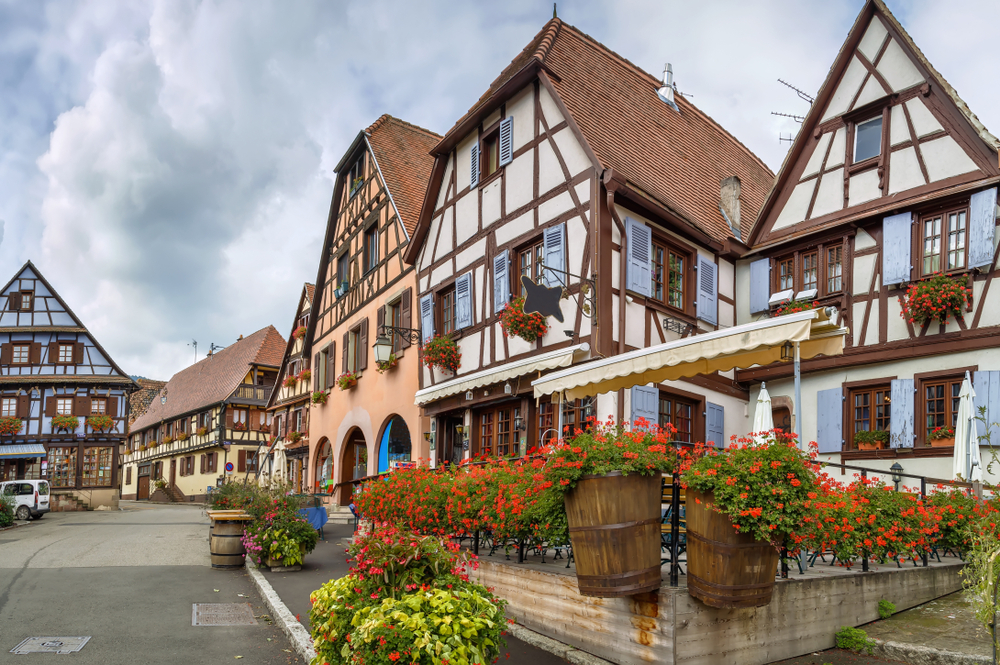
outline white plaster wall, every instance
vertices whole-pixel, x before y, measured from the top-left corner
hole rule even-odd
[[[924,82],[923,78],[909,57],[905,54],[897,41],[893,38],[888,45],[876,69],[883,76],[894,92],[898,92]]]
[[[453,158],[449,157],[446,163],[442,184],[438,195],[435,207],[435,212],[439,211],[444,204],[449,193],[449,186],[452,172],[454,168]]]
[[[500,109],[499,107],[492,112],[483,119],[482,124],[483,128],[488,128],[495,123],[500,120],[501,116]]]
[[[881,197],[881,191],[879,188],[879,178],[876,168],[851,177],[849,181],[849,206],[853,206]]]
[[[542,113],[549,127],[551,128],[563,121],[564,118],[558,109],[556,103],[545,87],[541,85],[540,89],[540,102]]]
[[[942,126],[926,106],[922,99],[916,97],[905,102],[910,115],[914,130],[918,138],[943,130]]]
[[[456,254],[455,259],[456,263],[455,270],[460,271],[477,260],[485,256],[486,238],[482,238],[466,249]]]
[[[363,434],[368,451],[368,473],[373,474],[377,465],[377,456],[375,456],[376,434],[370,415],[364,407],[357,406],[346,413],[338,426],[336,440],[330,443],[334,451],[334,466],[338,468],[343,456],[343,448],[346,442],[346,435],[352,428],[357,427]]]
[[[501,179],[499,177],[481,189],[482,201],[482,224],[484,228],[489,226],[499,220],[501,216]]]
[[[819,187],[810,217],[815,218],[843,208],[843,169],[841,168],[826,173],[821,176]]]
[[[618,316],[619,308],[619,296],[612,294],[612,303],[613,310],[612,320],[613,322],[612,333],[613,340],[616,346],[620,337],[620,317]]]
[[[645,306],[634,302],[627,302],[632,299],[626,296],[626,322],[625,341],[627,345],[637,348],[645,348],[646,310]]]
[[[565,162],[571,177],[572,177],[591,167],[591,163],[586,153],[571,130],[567,127],[554,135],[555,142]]]
[[[877,345],[879,341],[880,315],[880,308],[873,303],[870,311],[868,324],[865,333],[865,345]]]
[[[582,206],[590,202],[591,195],[591,186],[592,182],[589,178],[575,186],[574,190]]]
[[[522,207],[532,200],[533,190],[533,154],[529,151],[517,158],[505,167],[506,209],[508,214]]]
[[[877,244],[876,243],[873,237],[866,231],[862,229],[858,229],[855,236],[855,252],[873,247]]]
[[[487,303],[492,301],[492,293],[486,298],[486,290],[492,286],[487,284],[485,274],[485,265],[481,264],[474,269],[473,308],[473,315],[474,323],[478,323],[483,320],[482,316],[484,297]]]
[[[506,355],[503,342],[504,336],[502,330],[498,324],[491,326],[495,356],[497,362],[502,362],[506,360]]]
[[[907,339],[909,336],[905,320],[901,315],[902,309],[898,298],[894,297],[890,297],[887,301],[887,341],[893,341]]]
[[[723,259],[719,259],[718,264],[718,290],[720,294],[730,298],[734,298],[735,280],[735,268],[733,264],[728,261]]]
[[[511,336],[507,338],[507,346],[511,357],[517,356],[532,351],[535,347],[534,343],[530,343],[517,336]],[[554,323],[558,326],[558,321]]]
[[[616,250],[612,250],[612,273],[611,278],[612,284],[612,288],[618,289],[622,286],[620,282],[621,277],[620,272],[621,253]]]
[[[909,141],[910,137],[908,127],[902,105],[898,104],[891,107],[890,122],[890,145],[893,146]]]
[[[731,327],[736,324],[735,319],[735,308],[728,303],[720,301],[718,303],[718,311],[719,323],[721,327]]]
[[[579,275],[582,269],[583,259],[588,250],[586,242],[587,240],[587,230],[582,220],[578,217],[574,217],[567,221],[567,240],[569,271],[575,275]],[[575,284],[581,281],[577,278],[568,278],[568,284]]]
[[[835,92],[828,105],[821,122],[840,115],[848,110],[850,103],[858,91],[867,73],[866,69],[856,57],[852,57],[850,62]]]
[[[910,189],[925,184],[922,172],[920,168],[915,149],[911,146],[894,152],[890,154],[889,193],[892,194]]]
[[[543,195],[555,187],[565,182],[565,178],[554,151],[548,141],[543,141],[538,145],[539,163],[539,196]]]
[[[543,203],[538,207],[538,215],[539,223],[543,224],[556,217],[573,208],[574,206],[572,198],[569,192],[564,192]]]
[[[457,192],[460,192],[469,187],[471,178],[471,149],[474,143],[478,142],[478,132],[474,132],[458,145],[455,152],[456,184]]]
[[[454,273],[450,262],[446,262],[431,271],[431,286],[432,288],[436,287],[452,276]]]
[[[736,324],[739,325],[753,321],[750,311],[750,260],[737,261],[735,269],[736,273],[735,286],[736,318]]]
[[[843,127],[835,132],[829,155],[825,168],[828,169],[844,164],[846,156],[846,131]]]
[[[451,207],[446,210],[440,228],[440,233],[438,237],[437,248],[435,254],[435,262],[444,258],[454,250],[454,221],[455,208]],[[468,226],[468,218],[460,218],[461,222]],[[465,199],[470,199],[470,196],[466,196]]]
[[[425,251],[428,253],[421,262],[421,266],[425,267],[434,263],[438,255],[435,254],[434,247],[437,241],[444,215],[433,218],[428,229],[427,238],[425,242]]]
[[[457,342],[462,357],[461,366],[461,374],[467,374],[476,371],[480,368],[479,360],[482,341],[482,336],[481,332],[477,332],[463,337]]]
[[[811,176],[819,172],[828,146],[833,134],[832,132],[826,132],[820,138],[816,145],[814,150],[810,156],[803,173],[801,180]]]
[[[978,170],[975,164],[951,136],[946,136],[924,143],[919,146],[924,163],[927,169],[929,179],[933,182],[938,180]]]
[[[497,246],[502,246],[534,229],[534,215],[533,211],[529,211],[495,229],[495,235]]]
[[[859,108],[870,102],[875,100],[887,94],[875,77],[869,76],[862,89],[861,93],[852,108]]]
[[[513,150],[517,150],[533,139],[534,105],[533,86],[528,86],[505,106],[507,115],[514,118],[513,123]]]
[[[870,62],[874,62],[876,57],[885,39],[887,32],[884,26],[878,18],[873,17],[870,22],[860,43],[858,49]]]
[[[457,200],[452,209],[457,223],[465,229],[473,229],[478,230],[479,224],[478,195],[476,191],[472,191]],[[439,246],[438,254],[440,257],[441,251]],[[462,231],[466,233],[469,231]]]
[[[852,315],[853,325],[851,330],[853,345],[856,346],[860,346],[862,342],[861,338],[863,319],[866,306],[866,303],[852,303]]]
[[[980,327],[1000,325],[1000,289],[994,285],[986,292],[984,305],[980,323]]]
[[[804,220],[812,194],[816,184],[816,179],[801,183],[794,188],[788,199],[774,223],[773,229],[786,228]]]

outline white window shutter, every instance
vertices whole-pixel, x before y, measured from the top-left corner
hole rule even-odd
[[[912,214],[908,212],[883,218],[882,249],[882,272],[883,276],[882,283],[886,285],[899,284],[910,280],[911,272],[911,230]]]
[[[968,268],[974,268],[992,265],[995,248],[995,227],[997,196],[997,188],[995,187],[971,195],[969,222],[969,234],[968,243],[969,253]]]
[[[433,338],[434,334],[433,298],[432,294],[428,294],[421,297],[420,305],[421,328],[423,341],[426,342]]]
[[[641,418],[647,420],[649,425],[658,425],[659,415],[659,391],[656,387],[638,386],[633,386],[631,390],[631,409],[630,420],[634,427],[636,422]]]
[[[460,329],[472,326],[473,322],[472,299],[472,272],[457,277],[455,284],[456,328]]]
[[[724,407],[710,402],[706,404],[706,443],[710,442],[717,448],[725,448],[724,427]]]
[[[989,446],[994,447],[1000,446],[1000,429],[991,425],[1000,420],[1000,371],[975,371],[973,375],[973,385],[975,394],[974,403],[974,415],[976,419],[977,437],[984,437],[989,433]],[[980,420],[980,407],[987,408],[984,415],[985,423]],[[987,445],[986,439],[980,439],[980,445]]]
[[[890,448],[914,448],[914,379],[899,379],[891,381],[890,434]]]
[[[479,150],[478,140],[472,147],[470,153],[470,188],[478,186],[480,165]]]
[[[697,318],[716,326],[718,322],[717,311],[717,299],[718,277],[716,264],[698,256],[697,283]]]
[[[565,250],[565,223],[547,228],[543,234],[543,246],[544,264],[562,271],[566,271]],[[566,275],[545,269],[544,275],[546,283],[549,287],[564,285],[568,283]]]
[[[493,277],[494,313],[502,311],[510,299],[509,255],[509,251],[506,249],[494,256],[493,263]]]
[[[770,259],[764,258],[750,263],[750,310],[751,314],[755,314],[769,311],[770,287]]]
[[[650,227],[629,217],[626,217],[627,249],[627,289],[647,297],[651,296],[652,248],[652,236]]]
[[[512,161],[513,157],[513,136],[512,131],[513,117],[509,116],[501,122],[499,132],[499,140],[500,156],[499,165],[504,166]]]
[[[843,388],[838,388],[817,391],[817,435],[818,453],[840,453],[843,449]]]

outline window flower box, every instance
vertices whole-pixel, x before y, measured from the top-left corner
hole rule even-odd
[[[349,289],[349,284],[347,281],[343,281],[335,288],[334,293],[335,297],[338,299],[342,297],[346,294]]]
[[[291,444],[295,444],[299,442],[303,439],[303,434],[298,431],[292,431],[287,435],[287,439]]]
[[[376,361],[376,370],[378,373],[382,374],[398,366],[398,359],[394,354],[390,354],[388,361],[382,362]]]
[[[356,372],[347,372],[337,377],[336,382],[340,390],[345,391],[354,388],[357,384],[359,376]]]
[[[77,417],[69,415],[57,415],[52,417],[52,429],[68,432],[75,431],[79,426],[79,420]]]
[[[307,333],[307,326],[300,326],[295,329],[293,333],[293,337],[298,340],[304,339]]]
[[[953,427],[944,426],[933,429],[929,435],[930,443],[931,447],[953,447],[955,443],[955,432]]]
[[[523,310],[524,302],[524,297],[517,297],[505,306],[501,313],[500,318],[505,335],[518,337],[530,343],[545,335],[548,330],[546,318],[538,313],[525,314]]]
[[[885,448],[889,438],[889,432],[885,431],[860,431],[855,433],[854,440],[859,450],[876,450]]]
[[[436,336],[424,345],[422,358],[424,363],[427,367],[437,367],[445,371],[456,372],[460,366],[461,360],[461,354],[458,349],[457,342],[447,335],[434,335]]]
[[[360,176],[355,178],[352,182],[351,189],[350,188],[349,198],[353,197],[360,189],[364,182],[364,178]]]
[[[174,442],[174,437],[170,435],[167,435],[163,437],[162,442],[163,444],[168,445]]]
[[[115,427],[115,422],[113,418],[107,415],[96,415],[87,418],[87,424],[95,432],[107,432],[111,430]]]
[[[311,370],[305,369],[300,372],[296,377],[298,381],[308,382],[312,377]]]
[[[179,442],[184,441],[186,441],[189,437],[189,435],[185,432],[180,432],[175,436],[174,440]]]
[[[819,301],[811,301],[813,302],[794,300],[792,300],[776,308],[776,315],[778,316],[816,309],[819,305]]]
[[[209,429],[206,427],[200,427],[196,430],[196,434],[199,436],[203,436],[207,434],[208,434]]]
[[[294,388],[298,381],[297,377],[293,375],[288,375],[282,383],[283,387],[290,388]]]
[[[901,316],[912,324],[922,325],[933,320],[946,325],[952,317],[963,318],[966,308],[971,302],[972,295],[967,278],[963,276],[953,278],[943,274],[936,274],[929,279],[909,285],[903,300]]]
[[[245,431],[247,428],[246,424],[242,422],[234,422],[232,426],[232,429],[238,431]]]
[[[0,436],[11,436],[19,433],[23,427],[23,423],[22,419],[14,417],[4,417],[0,419]]]
[[[317,391],[312,393],[311,400],[311,404],[324,405],[327,403],[328,398],[328,394],[324,391]]]

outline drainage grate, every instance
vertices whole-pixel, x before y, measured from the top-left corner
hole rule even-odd
[[[192,626],[222,626],[257,625],[250,605],[246,603],[223,604],[217,603],[209,604],[193,604],[192,617]]]
[[[34,653],[45,653],[68,654],[80,651],[92,637],[89,636],[79,636],[75,637],[29,637],[12,649],[11,653],[19,655]]]

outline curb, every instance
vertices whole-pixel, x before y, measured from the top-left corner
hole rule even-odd
[[[612,665],[610,661],[603,659],[541,634],[515,623],[507,626],[510,635],[530,645],[553,654],[575,665]]]
[[[874,651],[876,655],[896,660],[902,660],[912,665],[991,665],[991,658],[976,656],[971,654],[948,651],[917,645],[892,641],[884,641],[876,639],[876,643]]]
[[[317,655],[310,635],[303,625],[297,621],[260,571],[248,560],[245,565],[248,574],[261,595],[275,622],[288,637],[293,648],[305,663],[310,663]]]

